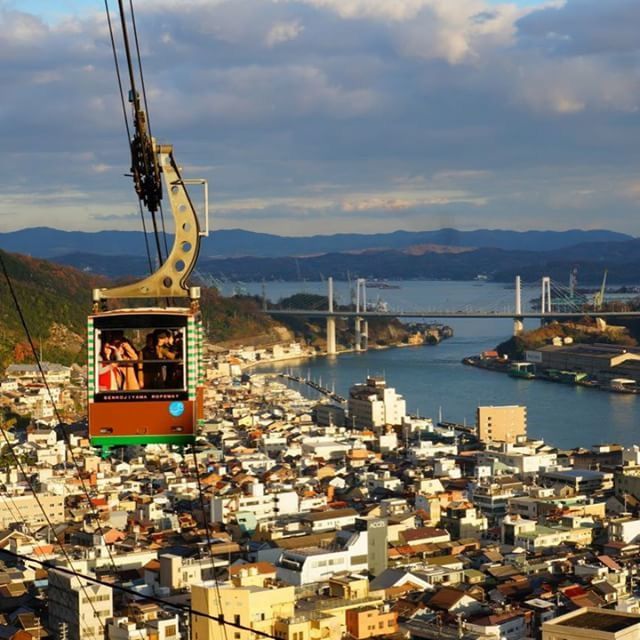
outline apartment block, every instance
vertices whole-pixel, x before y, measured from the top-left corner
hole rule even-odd
[[[476,422],[479,440],[484,443],[497,442],[515,443],[518,438],[526,436],[527,416],[526,407],[517,405],[508,405],[504,406],[478,406],[477,411],[477,417]]]
[[[113,616],[113,597],[111,587],[94,584],[51,568],[48,579],[49,619],[51,628],[57,629],[66,624],[67,634],[67,640],[103,640],[105,627],[108,619]]]

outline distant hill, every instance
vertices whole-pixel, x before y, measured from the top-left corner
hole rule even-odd
[[[444,247],[490,248],[523,251],[550,251],[589,242],[622,242],[632,239],[630,235],[604,230],[532,231],[483,230],[465,231],[446,229],[415,232],[401,230],[389,233],[317,235],[305,237],[288,237],[236,229],[215,231],[210,237],[203,240],[201,253],[202,257],[255,257],[312,256],[322,254],[369,250],[401,250],[423,245],[438,245]],[[108,256],[124,255],[144,259],[144,240],[141,232],[129,231],[72,232],[43,227],[0,233],[0,249],[43,258],[53,258],[80,253]]]
[[[68,363],[78,360],[85,341],[86,318],[91,309],[91,290],[98,286],[104,286],[104,280],[91,275],[84,274],[72,268],[28,257],[3,252],[3,257],[32,336],[38,348],[43,350],[43,359]],[[31,352],[4,278],[0,277],[0,365],[11,361],[31,360]]]
[[[582,284],[595,284],[601,281],[604,268],[608,269],[610,283],[640,284],[640,239],[609,231],[536,231],[518,232],[495,230],[461,231],[442,229],[438,231],[359,235],[347,234],[293,238],[235,230],[215,232],[204,244],[197,269],[202,275],[234,281],[289,280],[320,280],[330,275],[341,280],[356,276],[383,279],[409,279],[413,278],[467,280],[481,273],[497,281],[509,282],[517,274],[530,281],[546,274],[566,282],[570,268],[578,267]],[[88,274],[118,279],[146,274],[148,269],[142,233],[107,231],[93,233],[59,231],[43,227],[0,234],[0,247],[5,246],[34,255],[47,255],[50,259]]]
[[[91,311],[91,289],[110,285],[106,279],[87,274],[71,267],[21,255],[2,252],[13,285],[37,349],[42,350],[43,359],[63,363],[84,362],[86,322],[87,316]],[[260,337],[267,343],[291,337],[282,326],[260,312],[258,301],[249,298],[239,299],[222,298],[215,290],[204,289],[201,303],[207,336],[214,342],[237,340],[249,337]],[[32,361],[32,354],[4,278],[0,275],[0,368],[11,362]]]
[[[377,250],[323,254],[307,257],[287,257],[199,258],[198,273],[225,281],[300,280],[318,281],[329,276],[344,280],[355,276],[373,279],[436,279],[469,280],[481,273],[499,282],[512,282],[515,275],[521,275],[525,281],[537,280],[544,275],[566,282],[571,269],[578,267],[580,284],[600,284],[604,270],[608,269],[609,283],[640,284],[640,239],[622,242],[608,242],[588,243],[550,251],[509,250],[486,248],[453,251]],[[62,262],[97,273],[120,277],[130,273],[142,273],[147,266],[141,258],[130,259],[126,256],[100,256],[79,253],[58,258]]]

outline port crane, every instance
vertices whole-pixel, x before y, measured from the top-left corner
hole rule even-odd
[[[171,145],[158,143],[151,133],[132,2],[128,14],[122,0],[118,0],[120,33],[129,84],[130,115],[127,116],[116,43],[108,5],[105,3],[131,154],[131,172],[144,226],[144,210],[151,216],[158,258],[158,268],[141,280],[117,287],[94,289],[93,294],[93,312],[88,319],[88,420],[90,442],[108,452],[109,447],[157,443],[187,445],[195,441],[197,421],[202,417],[202,323],[200,307],[200,287],[189,286],[189,278],[196,265],[202,235],[208,235],[208,191],[205,179],[189,180],[183,178]],[[167,203],[174,225],[173,246],[163,254],[156,214],[161,213],[164,229],[163,200]],[[204,231],[186,186],[195,183],[203,185],[205,201]],[[123,301],[150,301],[146,306],[120,306]],[[137,62],[132,54],[130,32],[133,32]],[[176,299],[188,301],[180,306],[173,306]],[[152,262],[147,246],[150,267]]]
[[[600,290],[596,292],[594,296],[593,301],[594,310],[600,310],[604,303],[605,294],[608,271],[605,269],[601,285]]]

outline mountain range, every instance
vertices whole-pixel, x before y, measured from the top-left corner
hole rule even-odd
[[[633,239],[630,235],[606,230],[529,231],[487,230],[463,231],[445,228],[431,231],[399,231],[375,234],[343,234],[290,237],[254,232],[238,229],[216,231],[202,241],[201,256],[215,258],[252,256],[257,257],[312,256],[321,254],[365,251],[370,250],[403,250],[422,245],[434,245],[444,247],[489,248],[522,251],[539,251],[560,249],[587,242],[620,242]],[[0,249],[48,259],[83,252],[98,255],[120,255],[144,257],[144,241],[142,231],[102,231],[94,232],[66,231],[45,227],[35,227],[0,234]],[[172,243],[172,236],[167,236],[168,243]]]
[[[537,231],[516,232],[501,230],[461,231],[442,229],[437,231],[415,232],[400,231],[387,234],[346,234],[293,238],[235,230],[219,230],[204,241],[197,269],[204,282],[212,278],[235,281],[288,280],[320,280],[328,276],[346,280],[355,276],[379,279],[440,279],[469,280],[480,274],[497,281],[510,282],[517,273],[527,280],[539,279],[544,274],[566,282],[570,270],[577,266],[582,284],[595,284],[601,281],[605,268],[609,273],[609,282],[624,284],[640,283],[640,240],[625,234],[603,230]],[[68,232],[41,227],[0,234],[0,248],[46,258],[92,274],[115,278],[141,275],[149,271],[142,233],[113,231],[89,232]]]

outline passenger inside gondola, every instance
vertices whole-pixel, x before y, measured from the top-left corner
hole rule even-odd
[[[99,387],[101,391],[113,391],[118,390],[133,391],[141,389],[138,378],[138,366],[139,356],[134,346],[124,335],[123,331],[113,331],[104,335],[102,340],[101,359],[99,375]]]
[[[106,331],[102,333],[101,340],[98,380],[99,391],[136,391],[142,389],[154,390],[167,389],[183,389],[184,380],[183,367],[183,337],[181,329],[157,329],[146,334],[145,345],[140,351],[137,350],[133,340],[128,338],[122,330]],[[141,337],[145,332],[136,331]]]

